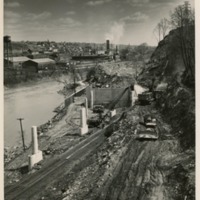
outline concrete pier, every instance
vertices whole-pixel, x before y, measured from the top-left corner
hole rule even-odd
[[[85,100],[85,104],[86,112],[86,117],[88,117],[88,100],[86,96]]]
[[[91,92],[91,97],[90,108],[93,109],[94,101],[94,94],[92,89],[91,91],[90,94]]]
[[[134,90],[137,96],[140,94],[143,94],[141,93],[145,92],[150,90],[147,88],[145,88],[137,84],[134,85]]]
[[[137,84],[134,85],[134,90],[131,91],[132,105],[134,105],[136,100],[138,100],[138,95],[143,93],[144,92],[149,91],[149,89],[147,88],[145,88]]]
[[[29,170],[31,170],[35,164],[36,164],[42,160],[43,160],[43,158],[42,151],[38,150],[38,141],[37,130],[37,126],[32,126],[31,130],[32,138],[32,155],[29,155]]]
[[[84,135],[84,134],[88,133],[88,127],[87,123],[86,108],[85,107],[81,107],[80,114],[80,127],[81,125],[80,130],[80,135]]]
[[[138,100],[138,97],[135,91],[131,91],[131,95],[132,103],[131,101],[132,106],[135,105],[135,101]]]
[[[31,130],[32,138],[32,154],[37,154],[38,152],[38,145],[37,130],[37,126],[32,126]]]
[[[116,109],[110,111],[111,117],[112,117],[116,115]]]

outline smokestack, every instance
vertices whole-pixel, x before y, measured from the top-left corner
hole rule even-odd
[[[118,54],[118,46],[116,44],[116,54]]]
[[[110,41],[108,40],[106,40],[106,51],[109,52],[110,50]]]

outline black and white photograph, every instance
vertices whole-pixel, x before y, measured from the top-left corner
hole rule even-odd
[[[3,110],[3,146],[2,150],[3,182],[3,199],[8,200],[193,200],[197,199],[196,192],[196,125],[196,60],[197,56],[196,43],[197,6],[195,0],[59,0],[3,0],[2,70]]]

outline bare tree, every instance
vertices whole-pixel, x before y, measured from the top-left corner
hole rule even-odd
[[[189,2],[186,1],[183,5],[177,6],[172,14],[171,12],[171,24],[173,28],[177,29],[176,36],[176,37],[185,66],[186,69],[185,74],[186,79],[192,79],[194,80],[195,73],[194,68],[195,70],[194,64],[195,66],[195,58],[194,33],[194,12],[195,11],[191,10]]]
[[[153,32],[154,35],[158,43],[160,42],[161,38],[161,30],[160,23],[158,23]]]
[[[173,28],[177,28],[184,27],[190,25],[194,25],[194,10],[192,10],[188,1],[184,1],[186,2],[182,5],[178,5],[180,6],[176,7],[173,13],[171,13],[171,24]]]
[[[169,20],[168,20],[165,18],[163,18],[162,20],[161,18],[160,25],[162,37],[163,38],[166,36],[167,32],[168,31],[170,26],[169,25]]]
[[[159,42],[166,36],[167,32],[168,31],[170,27],[169,24],[169,20],[165,19],[167,18],[162,18],[164,19],[160,19],[162,20],[158,23],[153,32],[155,37],[156,37],[157,41]]]

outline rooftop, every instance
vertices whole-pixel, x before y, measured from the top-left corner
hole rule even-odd
[[[51,59],[47,58],[40,58],[36,59],[32,59],[33,62],[40,63],[55,63],[55,61]]]
[[[21,57],[13,57],[13,62],[24,62],[32,59],[29,58],[24,56],[19,56]]]

